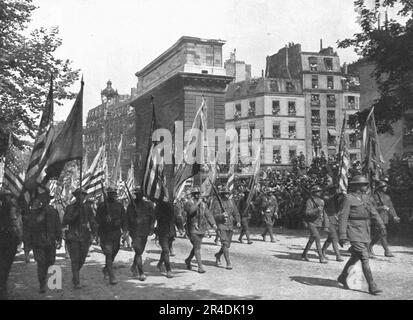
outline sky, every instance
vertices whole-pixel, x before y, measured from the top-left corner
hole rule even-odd
[[[59,26],[63,44],[55,54],[60,58],[67,58],[73,61],[73,67],[81,69],[85,82],[84,103],[84,118],[90,109],[100,104],[100,91],[106,87],[106,82],[110,79],[120,94],[128,94],[137,83],[136,72],[141,69],[174,44],[182,35],[211,39],[221,39],[226,41],[223,50],[224,61],[229,58],[229,54],[235,47],[237,51],[237,59],[252,65],[252,76],[260,76],[265,66],[266,56],[273,54],[290,42],[301,43],[303,51],[318,51],[322,37],[324,47],[332,46],[337,50],[342,64],[357,60],[357,56],[352,49],[337,49],[337,41],[351,36],[360,30],[352,0],[205,0],[34,0],[34,4],[39,7],[34,13],[30,28]],[[56,110],[55,120],[65,120],[74,101],[69,101]],[[76,83],[71,90],[76,91],[80,88],[80,83]]]

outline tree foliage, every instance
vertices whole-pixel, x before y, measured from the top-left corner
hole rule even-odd
[[[370,1],[358,0],[354,3],[359,16],[361,32],[354,34],[352,38],[339,41],[338,47],[342,48],[353,47],[361,58],[373,63],[375,67],[374,76],[377,82],[380,96],[373,104],[379,132],[392,132],[392,124],[401,119],[406,111],[413,107],[413,0],[376,0],[373,7],[367,6]],[[393,10],[397,11],[395,19],[384,19],[385,10]],[[358,115],[359,124],[364,124],[369,110],[363,110]],[[379,19],[384,21],[379,29]]]
[[[49,29],[42,28],[33,30],[29,34],[29,26],[32,12],[37,8],[32,4],[32,0],[0,0],[0,155],[4,152],[7,145],[9,133],[13,133],[17,147],[21,148],[25,145],[24,138],[34,137],[37,131],[38,120],[45,103],[51,75],[54,77],[54,99],[56,105],[61,105],[64,100],[74,98],[76,94],[71,92],[67,89],[79,78],[79,70],[73,70],[71,61],[67,59],[60,59],[56,57],[56,50],[61,46],[62,41],[59,37],[59,31],[57,27]]]

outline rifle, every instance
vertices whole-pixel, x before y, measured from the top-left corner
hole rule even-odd
[[[137,213],[137,209],[135,201],[133,199],[129,189],[126,183],[124,183],[128,194],[128,196],[133,206],[135,213]]]
[[[212,186],[212,188],[216,197],[217,197],[218,201],[222,211],[225,212],[226,212],[223,205],[222,200],[219,195],[214,184],[212,182],[209,176],[208,179],[209,179]]]

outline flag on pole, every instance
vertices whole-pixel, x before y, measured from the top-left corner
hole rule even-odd
[[[117,148],[117,159],[116,157],[113,173],[111,179],[111,184],[114,186],[118,185],[120,180],[122,180],[121,171],[121,159],[123,140],[123,134],[121,134],[120,140],[119,144]]]
[[[105,148],[103,144],[99,149],[97,154],[94,159],[90,167],[82,179],[82,189],[91,197],[101,193],[102,191],[102,183],[105,177]]]
[[[62,130],[53,142],[51,146],[49,157],[48,157],[45,170],[46,176],[42,182],[45,183],[52,178],[56,178],[59,177],[66,163],[73,160],[82,160],[82,149],[83,145],[82,134],[83,127],[82,126],[83,118],[82,120],[83,112],[83,91],[84,83],[82,78],[80,91],[78,94],[75,102]]]
[[[253,198],[256,184],[258,181],[260,168],[261,152],[262,143],[262,139],[261,138],[256,149],[255,159],[253,165],[253,174],[250,180],[249,187],[249,192],[247,200],[247,205],[245,209],[244,210],[244,214],[246,213],[249,208],[249,204],[250,204]]]
[[[24,184],[25,188],[28,192],[33,193],[36,188],[38,182],[41,182],[42,178],[41,175],[45,165],[55,133],[53,125],[54,106],[53,97],[53,79],[51,76],[49,92],[40,122],[38,131],[28,165]]]
[[[15,152],[12,141],[12,137],[10,133],[8,150],[7,150],[4,168],[3,185],[6,189],[12,192],[15,197],[19,197],[21,195],[24,183],[24,175],[18,161],[15,156]]]
[[[362,152],[364,159],[363,168],[367,175],[371,182],[374,179],[379,179],[382,171],[382,164],[384,164],[384,159],[382,155],[375,121],[374,112],[374,106],[370,112],[367,118],[363,132],[362,148]]]
[[[135,171],[133,162],[131,159],[131,165],[128,171],[128,175],[127,177],[126,184],[129,190],[133,190],[135,187]]]
[[[169,200],[168,190],[166,186],[166,178],[164,174],[164,155],[156,147],[159,142],[157,141],[152,141],[152,134],[157,128],[156,122],[155,107],[152,100],[152,106],[153,110],[152,117],[151,128],[149,138],[149,151],[146,159],[144,177],[143,175],[142,188],[143,194],[148,200],[155,201],[168,202]]]
[[[338,192],[341,193],[345,194],[347,193],[348,185],[348,180],[349,160],[349,156],[345,136],[346,114],[345,112],[344,116],[341,134],[340,136],[339,151],[339,155],[340,163],[338,175],[339,175],[338,180]]]
[[[184,149],[183,153],[184,155],[181,163],[179,164],[174,176],[174,197],[176,197],[181,186],[187,179],[191,178],[200,172],[200,163],[197,162],[200,156],[196,154],[196,151],[199,150],[203,153],[203,144],[204,130],[206,130],[205,112],[204,110],[205,104],[205,100],[206,99],[202,98],[202,102],[196,114],[191,128],[191,132],[190,136],[192,139],[192,141],[188,141]],[[192,158],[196,160],[191,164],[187,163],[185,159]],[[188,153],[193,149],[192,157],[190,157]],[[196,145],[196,148],[190,148],[190,144]],[[195,140],[193,138],[196,133]]]

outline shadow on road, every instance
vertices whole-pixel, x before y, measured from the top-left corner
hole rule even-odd
[[[338,282],[335,280],[320,278],[308,277],[296,276],[292,276],[289,278],[293,281],[299,282],[299,283],[312,286],[317,286],[330,287],[341,288]]]

